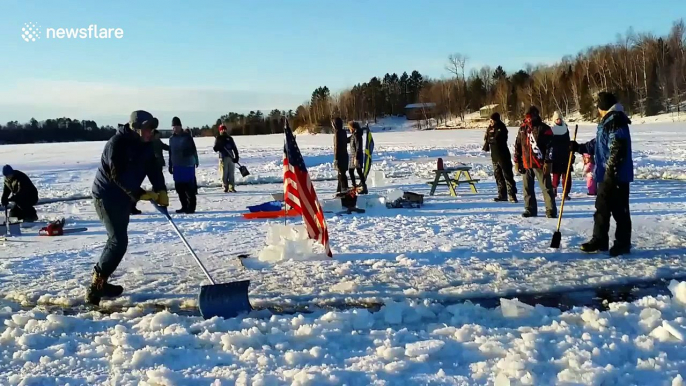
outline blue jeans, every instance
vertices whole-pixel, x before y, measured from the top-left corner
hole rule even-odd
[[[120,202],[112,200],[95,199],[94,204],[97,215],[105,227],[108,235],[108,238],[99,261],[96,265],[96,270],[103,276],[108,277],[115,271],[121,261],[127,250],[128,244],[128,226],[132,206],[130,202]]]

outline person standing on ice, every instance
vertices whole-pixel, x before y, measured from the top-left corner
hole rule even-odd
[[[557,214],[556,205],[551,180],[551,168],[553,160],[552,145],[553,133],[550,127],[541,120],[539,111],[535,106],[531,106],[525,116],[524,121],[519,130],[515,145],[515,162],[523,179],[525,210],[522,215],[525,218],[537,216],[537,203],[534,188],[534,180],[537,179],[545,200],[547,218],[555,218]]]
[[[592,154],[584,153],[583,156],[584,166],[583,171],[586,178],[588,193],[589,196],[597,196],[597,186],[594,175],[595,165],[594,158]]]
[[[508,146],[508,130],[506,126],[502,121],[499,113],[495,112],[490,116],[490,124],[484,136],[484,145],[483,150],[491,153],[494,175],[498,189],[498,196],[493,201],[501,202],[507,201],[509,195],[509,201],[514,203],[518,202],[516,196],[517,190],[514,178],[513,167],[511,159],[511,155]]]
[[[153,132],[153,140],[151,141],[157,165],[161,170],[164,170],[165,165],[166,167],[163,151],[169,151],[170,147],[161,140],[161,134],[156,128]],[[138,215],[142,213],[141,211],[137,209],[136,204],[134,202],[131,212],[132,215]]]
[[[359,175],[361,187],[360,194],[367,194],[368,192],[364,173],[362,168],[364,161],[364,148],[363,131],[358,122],[350,121],[348,125],[351,135],[348,139],[350,152],[348,171],[353,187],[356,187],[355,171]]]
[[[163,173],[155,156],[152,144],[154,133],[159,121],[146,111],[138,110],[131,114],[129,124],[120,126],[115,135],[106,143],[92,188],[95,209],[109,236],[99,261],[94,267],[92,280],[86,295],[86,301],[97,306],[102,298],[121,296],[124,287],[108,283],[108,279],[116,269],[127,251],[128,243],[128,227],[132,206],[131,204],[141,200],[151,200],[164,207],[169,206],[169,201]],[[152,185],[153,191],[145,191],[141,187],[146,175]]]
[[[214,151],[219,153],[220,166],[219,164],[223,187],[225,193],[230,192],[235,193],[235,164],[239,162],[239,155],[237,147],[227,128],[223,123],[219,127],[219,136],[217,136],[213,149]]]
[[[191,214],[196,212],[196,181],[195,170],[199,165],[199,161],[196,146],[190,133],[183,130],[179,117],[174,117],[172,121],[173,134],[169,141],[170,145],[169,166],[169,173],[172,174],[181,205],[181,208],[175,212]]]
[[[610,256],[615,257],[630,253],[631,234],[632,228],[629,205],[630,184],[634,178],[631,138],[629,127],[631,121],[624,112],[623,107],[612,93],[605,92],[599,92],[597,106],[601,120],[597,128],[596,138],[584,144],[571,143],[571,149],[582,154],[586,153],[595,156],[595,169],[594,174],[597,185],[597,195],[595,205],[593,236],[589,242],[582,244],[581,250],[590,253],[608,250],[609,244],[610,216],[614,217],[616,224],[615,241],[613,247],[609,248]]]
[[[7,208],[10,202],[15,203],[9,211],[9,216],[25,222],[34,222],[38,220],[38,216],[34,207],[38,201],[38,193],[35,186],[27,175],[20,171],[14,169],[9,165],[5,165],[2,170],[4,178],[3,191],[1,199],[1,203],[3,207]]]
[[[567,124],[562,120],[562,115],[559,111],[555,111],[553,118],[554,124],[551,128],[553,132],[553,145],[552,183],[556,197],[558,193],[558,189],[561,181],[563,185],[563,192],[566,188],[566,200],[570,200],[569,195],[572,186],[571,169],[570,170],[570,179],[566,176],[569,160],[569,154],[570,134]],[[572,166],[574,162],[574,158],[572,158]]]
[[[337,193],[348,192],[348,180],[346,174],[349,165],[348,144],[348,138],[346,132],[343,127],[343,120],[338,116],[333,122],[334,132],[334,167],[337,171],[338,175],[338,180]]]

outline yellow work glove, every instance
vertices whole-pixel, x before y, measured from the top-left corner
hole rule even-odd
[[[167,191],[161,191],[157,194],[158,198],[154,200],[158,203],[157,204],[163,207],[168,207],[169,205],[169,199]]]
[[[141,195],[140,198],[141,201],[157,201],[159,196],[156,192],[151,191],[147,191]]]

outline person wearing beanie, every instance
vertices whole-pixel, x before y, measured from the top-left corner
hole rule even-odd
[[[15,170],[9,165],[5,165],[2,169],[2,173],[4,177],[3,191],[1,201],[3,207],[8,208],[9,204],[14,203],[8,213],[8,216],[24,222],[34,222],[38,220],[38,216],[34,207],[38,201],[38,193],[35,186],[27,175],[21,171]]]
[[[239,162],[239,155],[237,147],[234,140],[229,133],[229,129],[222,123],[219,127],[219,134],[216,139],[213,149],[214,151],[219,153],[220,164],[219,168],[222,179],[222,184],[225,193],[235,193],[235,164]]]
[[[514,180],[513,167],[511,159],[511,155],[508,146],[508,130],[505,124],[501,120],[500,114],[496,112],[490,116],[490,124],[485,133],[483,150],[491,153],[492,163],[498,191],[498,196],[493,200],[500,203],[508,200],[514,203],[518,202],[516,195],[517,191],[516,184]]]
[[[609,250],[609,254],[613,257],[630,254],[632,228],[629,205],[630,185],[634,178],[631,139],[629,127],[631,121],[625,113],[623,107],[612,93],[600,92],[597,99],[597,107],[601,119],[597,129],[596,138],[582,145],[571,141],[571,149],[576,152],[591,155],[595,161],[594,175],[597,185],[593,233],[591,240],[581,245],[581,251],[590,253]],[[615,241],[613,247],[609,248],[610,217],[616,220]]]
[[[553,115],[553,124],[551,128],[553,132],[553,141],[552,145],[553,149],[552,180],[555,195],[558,196],[558,189],[561,181],[563,185],[563,191],[566,191],[566,200],[569,200],[569,195],[572,185],[572,178],[566,176],[569,160],[570,133],[567,125],[563,120],[562,115],[558,110]],[[572,166],[574,163],[574,158],[572,158]]]
[[[336,117],[332,123],[334,130],[334,167],[338,173],[338,178],[337,193],[348,192],[348,180],[346,174],[349,165],[348,142],[348,138],[346,132],[343,127],[343,121],[340,117]]]
[[[173,121],[173,134],[169,141],[170,145],[169,166],[169,173],[172,174],[175,184],[175,189],[179,197],[181,208],[175,212],[191,214],[195,212],[196,208],[196,197],[197,191],[195,170],[199,165],[199,161],[196,146],[192,137],[189,133],[183,130],[179,119],[176,116]]]
[[[128,227],[133,203],[141,200],[154,201],[157,205],[165,207],[170,205],[163,172],[158,163],[153,148],[154,132],[159,123],[148,111],[137,110],[131,114],[129,124],[120,126],[115,134],[105,145],[92,187],[92,194],[96,213],[106,229],[108,238],[99,260],[94,268],[91,284],[86,293],[86,301],[91,304],[98,305],[102,298],[118,297],[123,291],[123,287],[108,283],[109,278],[117,268],[125,254],[128,246]],[[146,191],[140,187],[147,176],[154,190]]]
[[[538,110],[535,106],[531,106],[526,114],[517,136],[515,146],[515,161],[518,171],[523,177],[525,210],[521,215],[526,218],[537,216],[537,203],[534,188],[534,180],[537,179],[545,201],[547,218],[557,218],[557,213],[551,179],[551,173],[553,158],[553,149],[552,145],[553,133],[551,128],[542,121]]]

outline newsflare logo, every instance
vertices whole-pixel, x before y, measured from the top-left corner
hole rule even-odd
[[[45,27],[45,40],[60,39],[122,39],[124,35],[123,29],[119,28],[99,28],[96,24],[92,24],[87,27],[81,28],[59,28]],[[41,39],[42,32],[41,30],[42,26],[37,23],[24,23],[21,36],[24,41],[29,42],[35,42]]]

